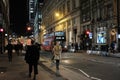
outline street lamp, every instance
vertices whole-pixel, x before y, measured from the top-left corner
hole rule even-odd
[[[57,12],[55,12],[55,16],[58,17],[61,15]]]

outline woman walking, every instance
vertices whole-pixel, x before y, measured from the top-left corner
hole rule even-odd
[[[58,72],[59,68],[60,61],[62,49],[59,42],[56,42],[56,44],[53,49],[54,54],[54,58],[56,61],[56,69]]]

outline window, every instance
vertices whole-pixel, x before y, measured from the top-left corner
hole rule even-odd
[[[70,12],[70,1],[67,1],[67,12]]]
[[[62,7],[58,7],[60,8],[58,9],[60,14],[62,15],[63,11],[62,12]]]
[[[63,17],[65,14],[65,4],[63,4]]]
[[[113,11],[112,7],[108,6],[107,9],[108,13],[107,14],[108,17],[112,17],[113,15]]]
[[[100,8],[100,16],[103,20],[104,16],[104,9],[102,8]]]
[[[72,25],[74,25],[76,21],[75,22],[75,18],[73,18],[72,21]]]
[[[31,13],[31,18],[34,18],[34,13]]]
[[[71,25],[70,20],[68,20],[67,23],[68,26]]]
[[[76,5],[76,0],[72,0],[72,9],[75,9]]]

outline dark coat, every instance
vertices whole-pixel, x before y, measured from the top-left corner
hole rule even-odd
[[[13,47],[13,45],[12,44],[8,44],[6,47],[6,48],[8,51],[8,53],[12,53]]]
[[[27,46],[25,57],[26,62],[29,64],[37,64],[39,60],[39,54],[40,56],[39,51],[39,50],[36,45],[31,45]]]

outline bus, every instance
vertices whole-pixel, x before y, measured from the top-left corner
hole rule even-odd
[[[66,36],[65,32],[61,31],[55,31],[57,32],[52,32],[44,35],[43,39],[42,48],[43,50],[47,51],[51,51],[52,50],[54,45],[56,41],[59,41],[61,46],[62,46],[62,50],[65,51],[67,51],[67,47],[65,43],[66,41]]]

